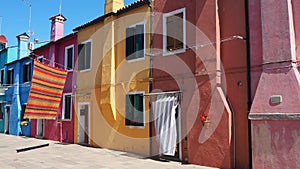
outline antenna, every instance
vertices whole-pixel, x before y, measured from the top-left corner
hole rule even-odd
[[[62,14],[62,0],[60,0],[59,13],[60,14]]]
[[[0,36],[2,33],[2,16],[0,16]]]
[[[28,28],[28,32],[30,36],[31,37],[34,33],[35,32],[31,31],[31,24],[32,10],[32,5],[28,2],[26,0],[22,0],[27,6],[28,4],[29,10],[29,15]]]

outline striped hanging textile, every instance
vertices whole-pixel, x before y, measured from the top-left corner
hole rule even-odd
[[[32,83],[27,104],[26,109],[24,114],[24,118],[29,119],[46,119],[55,120],[62,96],[63,89],[66,81],[67,71],[48,66],[41,63],[35,60],[34,61],[34,67],[32,79]]]

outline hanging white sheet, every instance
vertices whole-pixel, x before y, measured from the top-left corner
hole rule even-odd
[[[160,146],[159,151],[160,154],[174,156],[176,148],[177,140],[176,118],[176,109],[179,104],[178,101],[178,97],[172,96],[168,97],[164,95],[165,96],[159,96],[157,100],[154,102],[152,102],[152,110],[154,119],[154,123],[156,131],[156,135]]]

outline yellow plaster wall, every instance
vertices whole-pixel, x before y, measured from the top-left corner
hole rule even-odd
[[[98,24],[78,31],[78,43],[91,39],[92,41],[92,70],[87,72],[78,72],[77,76],[76,111],[79,102],[90,102],[90,110],[91,118],[90,120],[91,146],[102,147],[141,154],[146,156],[150,154],[149,145],[149,126],[148,122],[143,128],[134,128],[125,126],[125,97],[128,92],[135,92],[140,91],[145,93],[149,93],[149,57],[139,61],[131,62],[126,61],[126,51],[125,47],[126,31],[126,27],[137,23],[144,22],[147,30],[149,33],[149,25],[148,21],[149,13],[145,14],[150,9],[146,5],[135,10],[125,13],[118,17],[114,16],[105,19],[104,23]],[[149,102],[147,97],[145,97],[145,122],[149,121]],[[78,122],[76,117],[75,122],[75,142],[77,143],[78,127],[77,129]],[[147,33],[146,40],[147,48],[149,48],[150,38]],[[140,14],[142,11],[144,14]]]

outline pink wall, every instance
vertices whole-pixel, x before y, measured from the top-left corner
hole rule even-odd
[[[75,119],[74,112],[74,99],[72,98],[73,103],[71,120],[67,121],[62,120],[62,133],[61,130],[61,123],[58,123],[57,120],[45,120],[45,123],[44,138],[47,139],[53,140],[60,141],[62,134],[62,141],[65,142],[73,143],[74,141],[74,117]],[[76,34],[75,34],[51,44],[45,48],[43,48],[37,52],[39,54],[37,55],[42,55],[47,59],[45,62],[47,65],[49,62],[49,60],[54,60],[55,62],[59,64],[60,65],[56,65],[56,67],[63,68],[65,57],[65,47],[69,46],[73,44],[74,46],[74,59],[76,62],[77,58],[77,38]],[[64,88],[63,93],[72,93],[73,85],[73,71],[69,71],[67,77],[66,83]],[[36,135],[36,120],[32,120],[32,127],[31,132],[33,137],[37,136]],[[61,114],[63,101],[63,100],[61,100],[61,103],[58,112],[62,118]],[[55,55],[51,54],[51,49],[50,51],[51,46],[55,46]],[[51,58],[48,56],[55,56],[55,58]]]
[[[300,75],[295,64],[299,54],[296,58],[296,51],[299,45],[299,21],[297,19],[299,15],[298,11],[294,11],[300,6],[293,1],[253,0],[249,1],[250,33],[251,46],[250,50],[251,56],[251,71],[252,83],[251,85],[253,101],[249,117],[251,119],[252,141],[252,161],[253,168],[299,168],[300,166],[298,163],[299,154],[297,150],[299,146],[299,125],[297,125],[299,119],[300,85]],[[276,103],[271,103],[270,96],[279,95],[282,97],[282,102]]]

